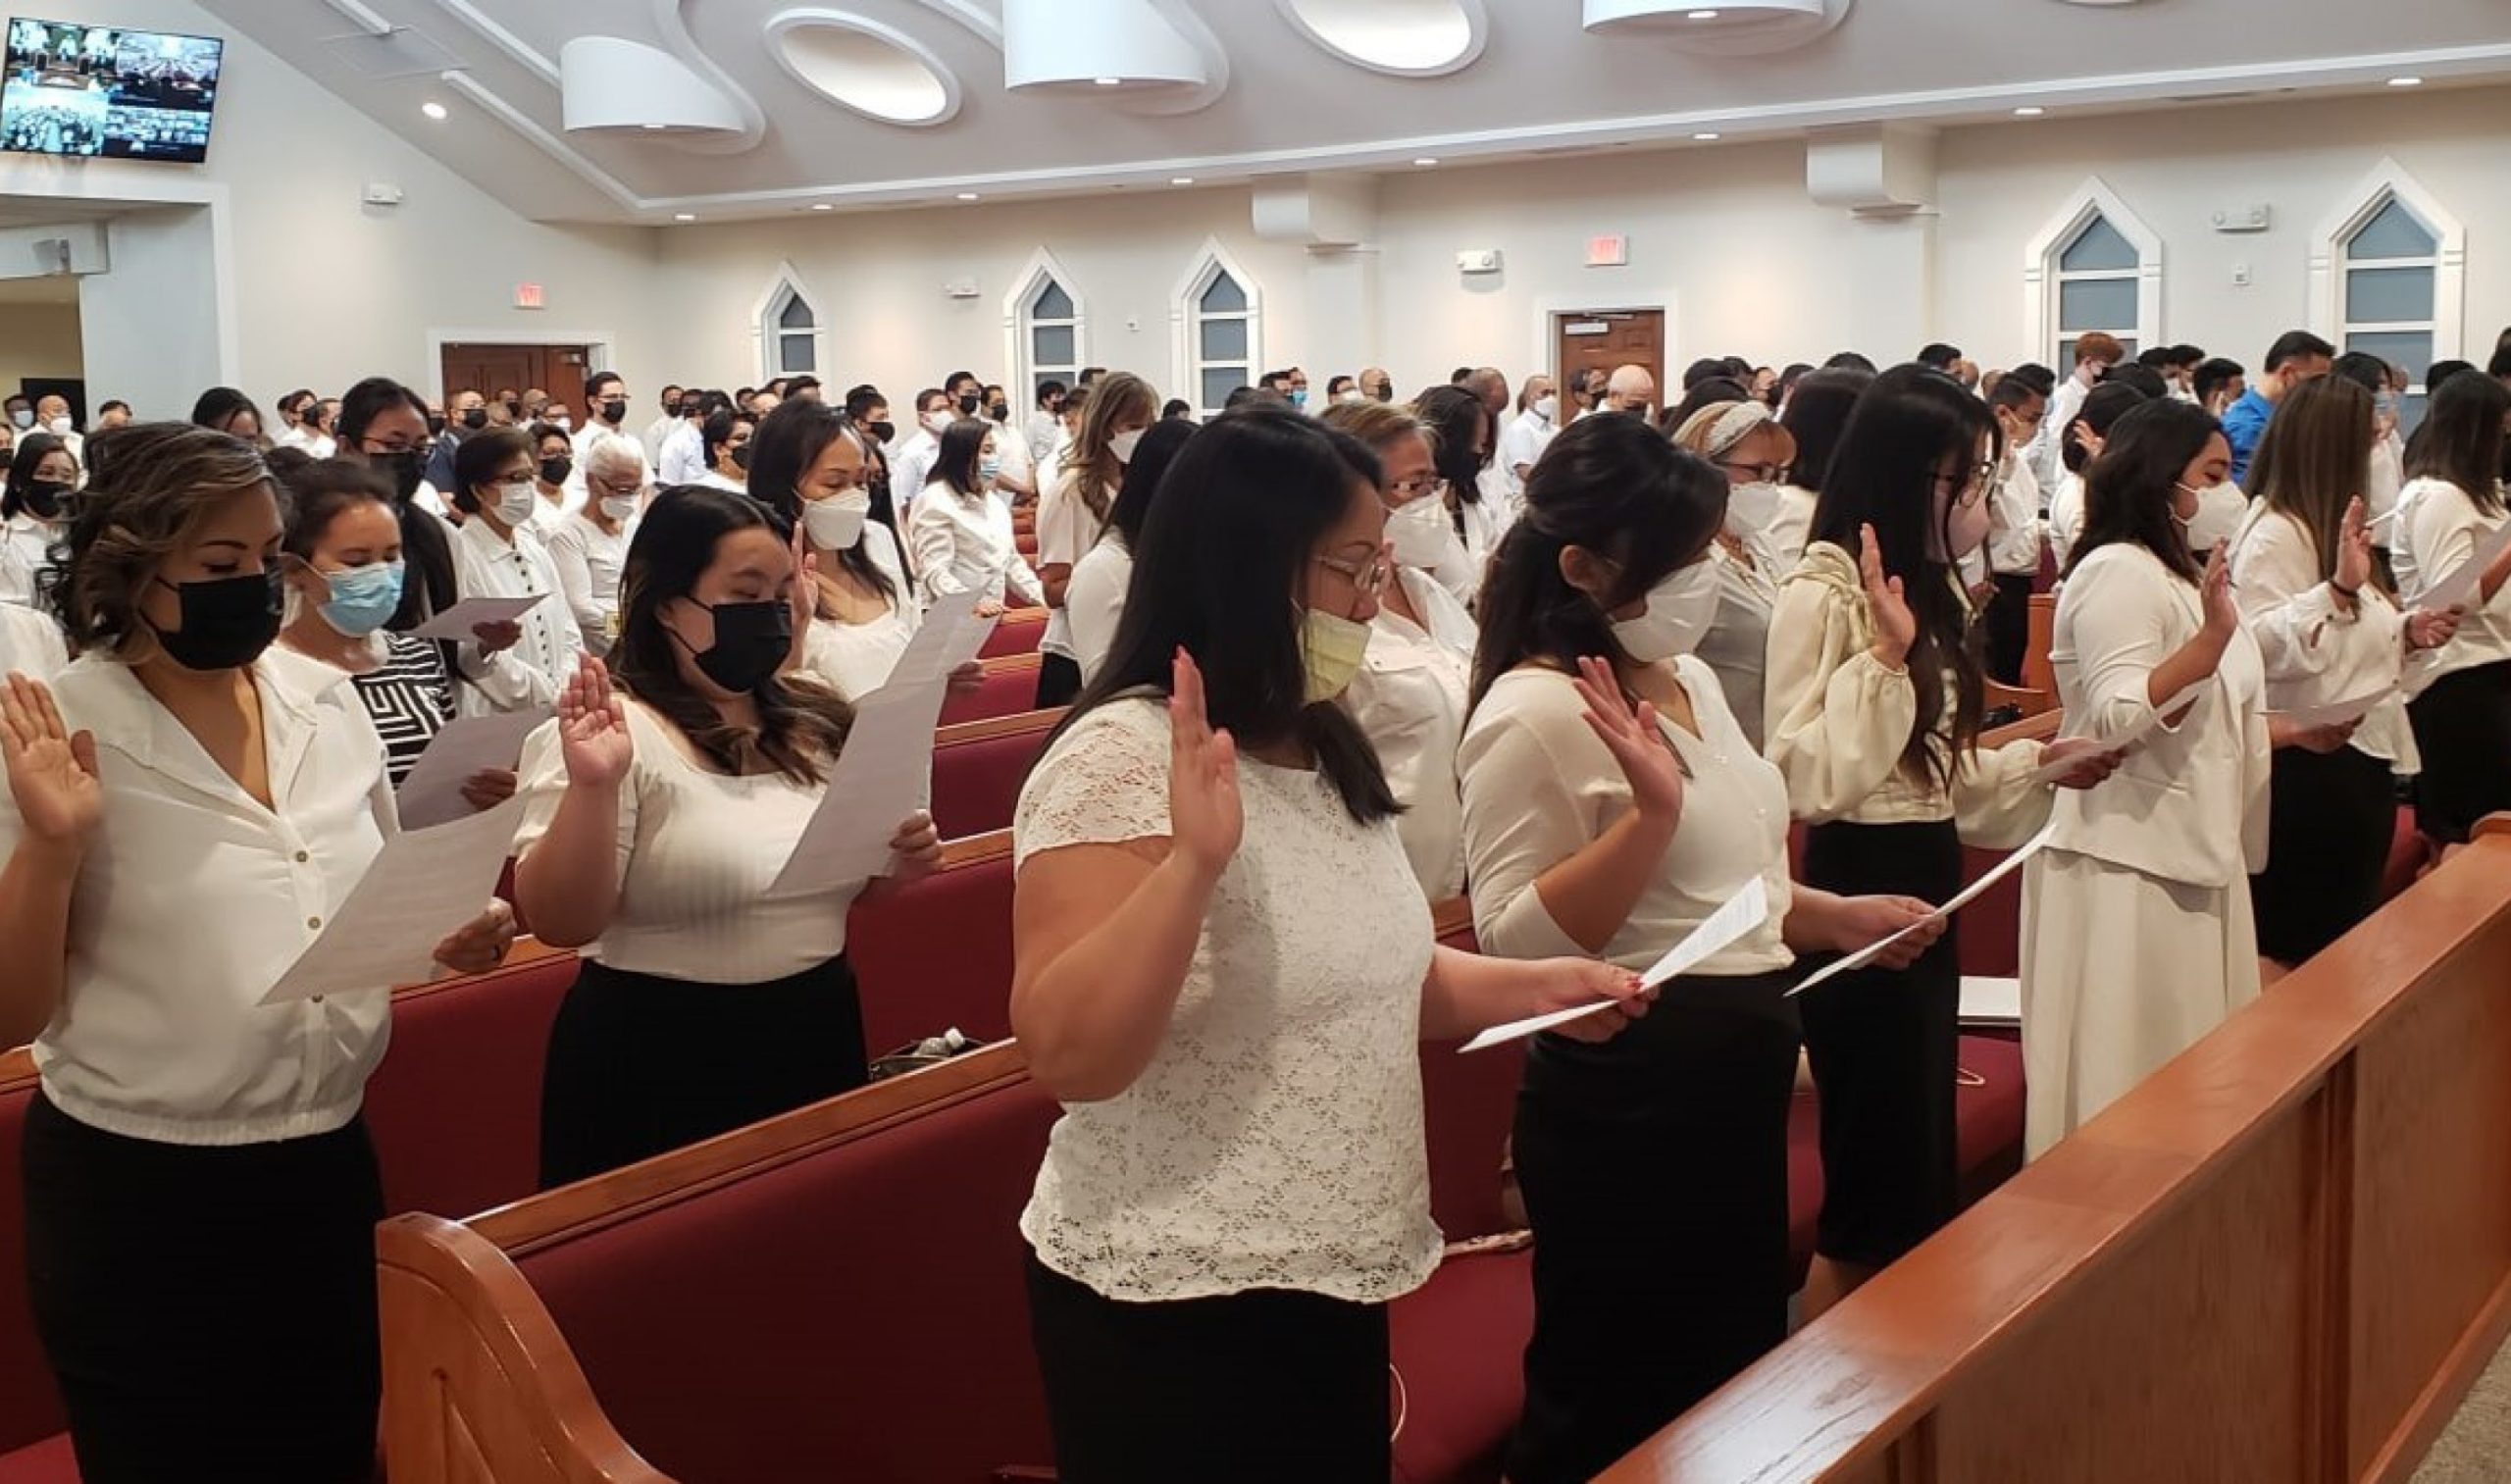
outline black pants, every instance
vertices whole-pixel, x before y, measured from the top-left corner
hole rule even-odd
[[[1081,692],[1083,682],[1077,661],[1059,654],[1046,653],[1041,655],[1041,665],[1035,698],[1035,707],[1042,710],[1069,705]]]
[[[1530,1049],[1513,1130],[1513,1160],[1534,1236],[1535,1328],[1526,1355],[1526,1403],[1507,1470],[1514,1484],[1565,1484],[1592,1476],[1785,1338],[1789,1288],[1786,1130],[1799,1044],[1794,1004],[1782,995],[1796,976],[1784,973],[1739,978],[1684,977],[1669,983],[1649,1014],[1603,1047],[1544,1036]]]
[[[1899,1257],[1952,1218],[1959,1206],[1955,1090],[1958,1071],[1959,960],[1955,934],[1949,932],[1907,970],[1862,969],[1838,976],[1799,997],[1808,1058],[1818,1090],[1824,1201],[1816,1251],[1833,1260],[1878,1268]],[[1961,890],[1962,853],[1955,825],[1945,822],[1879,825],[1835,822],[1809,830],[1803,879],[1809,885],[1845,896],[1903,895],[1942,903]]]
[[[621,971],[586,960],[556,1016],[547,1051],[540,1134],[540,1175],[543,1189],[584,1179],[850,1091],[869,1080],[858,998],[851,972],[842,956],[805,972],[758,985],[707,985]]]
[[[1307,1293],[1270,1290],[1177,1302],[1130,1303],[1111,1300],[1046,1267],[1031,1254],[1026,1266],[1033,1337],[1042,1368],[1060,1484],[1386,1484],[1392,1468],[1388,1326],[1385,1308]]]
[[[2270,853],[2266,871],[2250,878],[2260,953],[2288,966],[2300,965],[2367,918],[2376,909],[2396,824],[2397,799],[2391,765],[2348,746],[2327,755],[2288,746],[2273,755]]]
[[[362,1120],[323,1136],[233,1147],[180,1146],[110,1134],[75,1120],[38,1094],[29,1108],[23,1138],[27,1277],[37,1334],[64,1397],[82,1484],[167,1484],[171,1481],[231,1481],[235,1484],[364,1484],[374,1473],[381,1380],[373,1229],[384,1206],[375,1157]]]
[[[2476,822],[2487,814],[2511,807],[2511,659],[2446,674],[2410,703],[2410,717],[2424,764],[2414,792],[2419,830],[2448,844],[2469,841]]]
[[[2019,689],[2024,684],[2023,672],[2028,643],[2029,606],[2035,584],[2033,575],[1994,574],[1995,594],[1985,613],[1987,672],[1996,681]]]

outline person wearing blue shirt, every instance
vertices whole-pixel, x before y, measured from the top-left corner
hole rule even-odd
[[[2292,386],[2329,375],[2335,352],[2334,345],[2311,332],[2295,330],[2279,336],[2266,355],[2262,375],[2222,414],[2221,423],[2231,449],[2231,480],[2246,488],[2250,463],[2278,404]]]

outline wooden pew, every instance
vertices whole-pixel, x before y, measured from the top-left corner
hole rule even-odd
[[[857,905],[848,916],[846,954],[857,979],[867,1048],[877,1057],[909,1043],[955,1028],[980,1042],[1008,1038],[1008,987],[1011,981],[1011,836],[1003,829],[984,836],[945,842],[943,869],[875,903]]]
[[[980,651],[980,659],[1035,652],[1050,615],[1050,610],[1039,607],[1010,609],[1004,613],[991,632]]]
[[[944,727],[1021,713],[1034,708],[1042,654],[1032,652],[982,659],[984,678],[980,691],[970,694],[951,693],[945,701],[940,720]]]
[[[1929,1484],[1933,1481],[2406,1480],[2511,1326],[2511,816],[2497,816],[2456,856],[2127,1096],[1977,1206],[1602,1476],[1610,1484],[1752,1481]]]
[[[937,733],[932,768],[932,814],[944,839],[965,838],[1009,828],[1022,784],[1045,745],[1048,736],[1066,714],[1062,707],[942,726]]]

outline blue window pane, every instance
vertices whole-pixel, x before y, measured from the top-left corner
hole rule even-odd
[[[2349,259],[2386,259],[2435,256],[2438,248],[2436,235],[2392,197],[2347,243],[2346,249]]]
[[[2346,336],[2343,349],[2349,352],[2364,352],[2405,368],[2412,384],[2422,384],[2434,358],[2434,335],[2429,332],[2353,333]]]
[[[1032,364],[1044,367],[1068,367],[1077,365],[1075,329],[1068,325],[1058,326],[1039,326],[1032,330]]]
[[[814,334],[807,333],[784,333],[779,335],[779,373],[783,375],[816,374]]]
[[[1249,307],[1244,288],[1225,271],[1216,272],[1213,281],[1201,296],[1200,307],[1204,313],[1245,313]]]
[[[1041,320],[1068,320],[1074,318],[1074,304],[1068,293],[1055,281],[1048,280],[1031,303],[1032,317]]]
[[[2432,268],[2355,269],[2346,272],[2346,321],[2359,324],[2427,322],[2434,318],[2434,272]]]
[[[1247,369],[1244,365],[1205,367],[1201,376],[1202,409],[1209,411],[1218,411],[1223,407],[1230,393],[1247,383]]]
[[[1243,362],[1248,359],[1249,335],[1247,322],[1243,319],[1205,320],[1200,327],[1201,346],[1201,359],[1208,363],[1227,362]]]
[[[779,313],[779,329],[787,331],[806,331],[816,328],[815,316],[809,305],[799,295],[790,295]]]
[[[2066,272],[2134,269],[2140,265],[2136,248],[2103,217],[2096,215],[2060,255],[2060,269]]]
[[[2136,326],[2139,283],[2131,279],[2062,281],[2060,288],[2060,329],[2067,332],[2107,331],[2114,333]]]

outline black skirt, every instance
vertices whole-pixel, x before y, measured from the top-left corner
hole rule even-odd
[[[1036,708],[1041,710],[1069,705],[1081,692],[1083,680],[1077,661],[1059,654],[1047,653],[1042,655],[1035,700]]]
[[[64,1397],[82,1484],[156,1484],[191,1480],[264,1484],[364,1484],[374,1473],[381,1380],[374,1230],[384,1209],[375,1155],[362,1120],[322,1136],[225,1148],[177,1145],[111,1134],[74,1119],[38,1094],[28,1111],[23,1138],[27,1281],[37,1334]]]
[[[2415,798],[2419,830],[2444,844],[2467,843],[2478,820],[2492,812],[2511,810],[2511,659],[2506,660],[2446,674],[2410,703],[2410,718],[2422,756],[2422,771],[2416,782]]]
[[[1958,1060],[1959,961],[1956,935],[1949,932],[1908,969],[1865,968],[1837,976],[1798,998],[1808,1058],[1818,1089],[1824,1198],[1816,1250],[1833,1260],[1877,1268],[1894,1260],[1951,1219],[1958,1209],[1958,1147],[1955,1100]],[[1813,826],[1808,833],[1803,874],[1806,884],[1843,896],[1900,895],[1941,903],[1962,890],[1962,849],[1956,826],[1949,821],[1879,825],[1837,822]]]
[[[540,1172],[543,1189],[584,1179],[850,1091],[869,1080],[858,998],[851,970],[843,956],[777,981],[747,985],[703,984],[621,971],[590,960],[583,963],[553,1024],[546,1059],[540,1137]]]
[[[2397,797],[2391,765],[2349,746],[2325,755],[2294,747],[2277,749],[2273,758],[2270,853],[2266,870],[2250,879],[2260,953],[2289,967],[2300,965],[2367,918],[2376,908],[2396,823]]]

